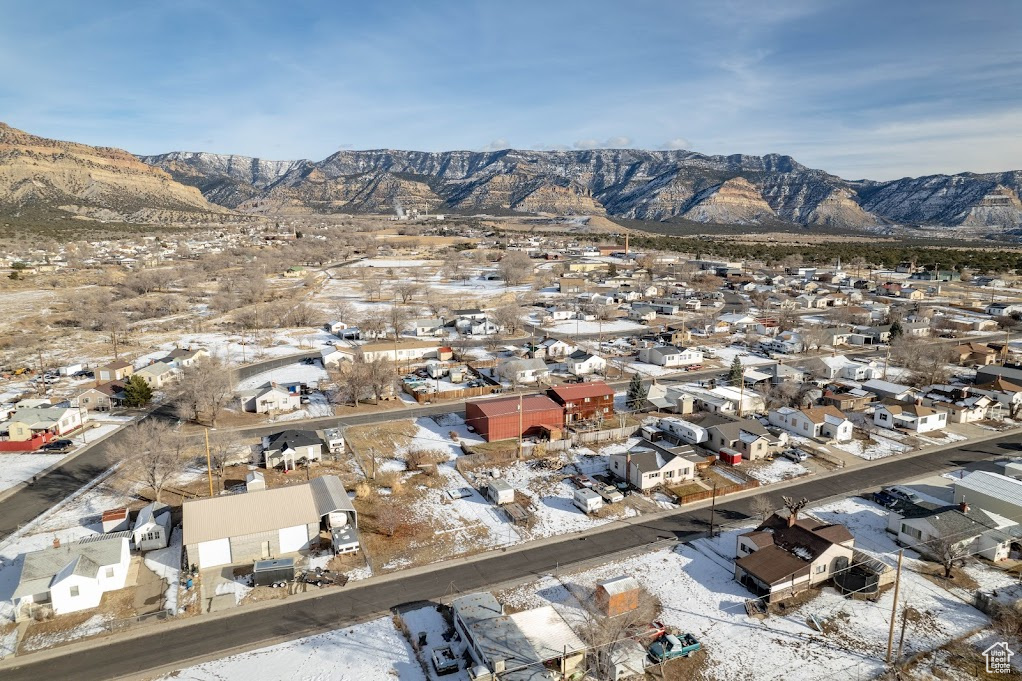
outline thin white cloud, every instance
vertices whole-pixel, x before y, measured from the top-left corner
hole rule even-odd
[[[680,137],[676,137],[658,145],[657,149],[664,150],[689,150],[693,145],[688,139]]]
[[[614,136],[602,141],[594,139],[585,139],[574,142],[573,146],[577,149],[606,149],[627,148],[632,146],[633,140],[627,136]]]
[[[493,140],[488,144],[480,148],[480,150],[485,152],[494,151],[498,151],[510,148],[511,146],[507,139],[503,138],[498,138]]]

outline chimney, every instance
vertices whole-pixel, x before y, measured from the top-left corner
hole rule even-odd
[[[61,544],[61,543],[59,538],[55,536],[52,543],[54,549],[55,548],[60,548]]]
[[[789,511],[787,519],[787,525],[789,528],[794,526],[797,520],[797,511]]]
[[[630,450],[626,452],[626,462],[625,477],[625,481],[629,483],[631,482],[630,478],[631,456],[631,452]]]
[[[959,504],[958,509],[963,513],[969,513],[970,508],[966,501],[964,496]]]

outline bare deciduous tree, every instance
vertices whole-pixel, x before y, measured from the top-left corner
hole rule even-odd
[[[234,398],[233,372],[220,360],[215,358],[201,358],[191,366],[185,368],[171,396],[172,403],[180,417],[199,422],[204,418],[211,426],[216,426],[218,418],[222,411]]]
[[[533,273],[533,264],[531,258],[525,253],[521,251],[510,251],[505,253],[498,266],[498,270],[507,285],[514,286],[522,283]]]
[[[962,563],[969,554],[968,543],[952,537],[941,536],[928,543],[928,550],[944,570],[944,579],[951,579],[953,567]]]
[[[114,448],[116,456],[121,462],[121,469],[129,482],[142,484],[153,491],[156,501],[161,501],[162,492],[175,476],[181,473],[186,464],[185,454],[187,450],[185,437],[178,430],[171,428],[164,422],[150,418],[126,429]]]

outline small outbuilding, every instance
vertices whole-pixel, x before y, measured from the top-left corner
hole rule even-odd
[[[594,595],[597,606],[602,614],[609,617],[614,617],[629,612],[638,608],[641,588],[637,581],[631,576],[620,576],[597,583]]]
[[[125,531],[130,528],[129,516],[129,512],[127,508],[119,508],[105,511],[102,514],[102,528],[104,534]]]
[[[165,548],[169,542],[171,519],[170,509],[167,505],[158,502],[154,502],[140,509],[132,529],[132,540],[136,549],[142,551],[150,551]]]

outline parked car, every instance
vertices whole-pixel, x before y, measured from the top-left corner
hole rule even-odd
[[[885,491],[881,490],[873,493],[873,501],[878,504],[886,508],[891,508],[897,504],[900,500],[899,498],[892,495]]]
[[[700,370],[703,368],[701,364],[696,364],[694,365],[686,366],[685,371],[695,371]]]
[[[920,495],[909,488],[902,486],[890,486],[882,489],[883,492],[897,499],[914,503],[918,503],[921,499]]]
[[[648,656],[655,664],[680,657],[687,657],[700,649],[701,645],[695,637],[688,633],[678,634],[666,634],[655,641],[648,650]]]
[[[53,441],[42,446],[42,449],[48,451],[63,451],[68,449],[73,446],[73,441],[66,439],[61,439]]]
[[[591,488],[596,492],[608,503],[617,503],[623,501],[624,497],[623,493],[611,485],[599,483],[597,483]]]
[[[807,453],[798,449],[792,448],[786,450],[781,453],[781,456],[794,462],[798,463],[806,461],[809,457]]]

